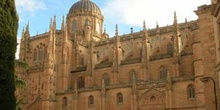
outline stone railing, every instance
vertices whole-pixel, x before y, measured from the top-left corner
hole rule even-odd
[[[114,42],[114,38],[109,38],[109,39],[98,41],[100,42],[96,42],[95,46],[98,47],[98,46],[102,46],[108,44],[112,44]]]
[[[36,35],[31,37],[30,36],[30,40],[38,39],[39,38],[46,37],[50,34],[48,32],[44,32],[46,33]]]
[[[148,84],[149,85],[150,84],[154,84],[165,83],[169,80],[165,79],[161,79],[153,80],[155,79],[151,79],[146,81],[140,80],[136,82],[139,84]]]
[[[78,91],[79,92],[94,91],[103,89],[99,86],[93,86],[95,87],[91,87],[79,88]]]
[[[34,65],[29,67],[27,71],[32,72],[40,71],[44,69],[45,67],[45,66],[44,62],[36,62],[38,63],[34,63]]]
[[[172,53],[164,53],[166,54],[162,54],[150,56],[150,61],[159,60],[173,57]]]
[[[95,65],[95,69],[98,69],[110,67],[112,66],[112,62],[106,62],[102,63]]]
[[[141,58],[133,58],[129,59],[121,60],[121,65],[125,65],[129,64],[140,63],[141,62]]]
[[[193,76],[183,76],[181,77],[171,77],[171,81],[173,82],[184,81],[190,80],[194,80],[196,78]]]
[[[87,70],[87,66],[79,66],[81,67],[77,67],[77,69],[70,72],[73,73],[85,71]]]
[[[193,55],[193,51],[191,50],[186,50],[181,52],[181,56]]]
[[[164,87],[171,81],[172,83],[181,81],[185,81],[194,80],[194,76],[184,76],[180,77],[173,77],[166,79],[151,79],[144,81],[145,80],[140,80],[136,81],[135,85],[139,86],[138,87],[138,89],[149,87]],[[109,90],[107,89],[123,88],[128,88],[133,87],[133,83],[131,82],[127,82],[129,83],[112,84],[108,86],[105,86],[104,89]],[[94,87],[90,87],[78,88],[77,91],[80,92],[97,91],[103,90],[103,87],[101,86],[92,86]],[[71,93],[75,92],[76,90],[75,91],[72,87],[71,89],[65,90],[61,92],[56,93],[56,94],[60,94]]]

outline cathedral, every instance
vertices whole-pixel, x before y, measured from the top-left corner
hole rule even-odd
[[[78,0],[70,9],[66,17],[62,19],[61,29],[56,29],[56,16],[51,20],[48,32],[40,34],[34,36],[30,36],[29,29],[29,24],[23,31],[20,46],[20,50],[19,59],[28,63],[29,68],[19,76],[27,82],[27,87],[19,91],[20,97],[24,98],[23,110],[214,110],[218,106],[217,99],[220,104],[219,83],[219,75],[217,67],[218,63],[217,57],[219,48],[215,45],[219,43],[216,39],[215,16],[213,16],[213,5],[207,5],[199,6],[195,13],[199,18],[196,20],[179,23],[175,12],[174,11],[173,24],[161,27],[157,26],[153,29],[146,29],[146,25],[144,20],[142,30],[134,33],[132,27],[130,33],[118,35],[118,25],[115,26],[115,36],[109,36],[103,26],[104,18],[100,9],[92,0]],[[214,79],[215,85],[210,81],[200,80],[205,77],[210,77]],[[213,88],[217,89],[214,92]]]

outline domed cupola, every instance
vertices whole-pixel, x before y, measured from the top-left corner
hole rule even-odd
[[[69,11],[69,14],[77,14],[88,13],[92,13],[90,12],[95,13],[99,15],[102,15],[101,12],[100,8],[94,3],[92,1],[88,0],[81,0],[77,2],[78,3],[73,4]]]
[[[81,0],[72,5],[67,16],[67,25],[69,33],[76,33],[80,34],[81,33],[83,37],[83,35],[84,31],[88,29],[88,27],[90,32],[91,30],[91,34],[96,36],[93,38],[101,38],[103,24],[104,18],[102,15],[100,8],[94,3],[90,0]],[[89,22],[89,27],[88,25]]]

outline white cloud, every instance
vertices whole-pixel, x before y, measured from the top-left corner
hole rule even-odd
[[[175,10],[177,13],[178,20],[179,22],[183,22],[186,18],[189,20],[193,20],[198,19],[196,15],[193,11],[197,9],[198,6],[205,4],[209,4],[212,2],[209,0],[108,0],[107,4],[102,10],[106,21],[112,21],[115,23],[130,25],[138,26],[142,26],[143,19],[144,21],[145,19],[148,26],[149,27],[155,27],[156,25],[156,21],[158,21],[159,25],[163,25],[172,24],[173,20],[173,14]]]
[[[27,12],[31,13],[38,10],[45,10],[46,8],[46,7],[45,3],[41,0],[16,0],[16,6],[19,13],[27,13]]]

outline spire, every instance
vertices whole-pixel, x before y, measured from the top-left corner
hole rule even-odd
[[[63,14],[62,21],[61,30],[64,30],[65,25],[64,23],[65,21],[64,20],[64,16]]]
[[[54,15],[53,26],[56,30],[56,15]]]
[[[174,31],[178,31],[178,25],[177,18],[176,11],[174,11],[174,20],[173,24],[174,28]]]
[[[23,26],[22,35],[23,36],[24,36],[25,30]]]
[[[26,38],[30,37],[29,28],[29,22],[28,22],[25,29],[23,29],[24,33],[23,32],[24,37],[28,37]]]
[[[116,24],[115,35],[118,36],[118,24]]]
[[[133,28],[131,26],[130,30],[131,28],[131,34],[133,34]]]
[[[177,24],[177,20],[176,11],[174,11],[174,24]]]
[[[144,19],[143,24],[143,30],[146,30],[146,24]]]
[[[52,28],[52,22],[53,20],[51,16],[50,23],[50,28]]]
[[[53,21],[55,24],[56,20],[56,15],[54,15],[54,21]]]
[[[157,21],[156,22],[156,27],[158,30],[159,26],[159,25]]]
[[[106,34],[106,27],[104,25],[104,34]]]
[[[156,33],[159,34],[160,34],[160,30],[158,22],[156,22]]]
[[[187,18],[185,18],[185,28],[186,30],[189,29],[190,26],[188,22]]]
[[[29,33],[29,21],[26,26],[26,28],[27,29],[24,31]]]
[[[186,17],[185,20],[186,25],[188,22]]]
[[[174,12],[174,16],[173,31],[173,39],[174,51],[173,55],[176,57],[178,57],[178,63],[180,63],[181,55],[180,55],[182,47],[182,45],[181,41],[182,43],[181,39],[182,41],[180,34],[179,28],[177,20],[176,12]]]
[[[114,41],[113,54],[113,72],[118,73],[118,68],[119,63],[118,59],[119,61],[118,54],[118,50],[120,43],[120,39],[118,35],[118,26],[116,23],[116,28],[115,32],[116,30],[115,35]]]

